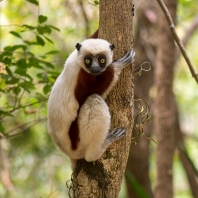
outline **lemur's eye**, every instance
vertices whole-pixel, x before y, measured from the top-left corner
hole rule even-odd
[[[88,60],[87,58],[85,61],[86,64],[89,64],[90,62],[89,58]]]
[[[105,63],[105,59],[101,59],[100,61],[101,63]]]

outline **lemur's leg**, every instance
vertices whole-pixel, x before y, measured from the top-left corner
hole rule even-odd
[[[98,95],[96,94],[92,94],[94,95],[89,96],[81,108],[79,113],[79,117],[78,121],[80,133],[80,143],[82,147],[86,148],[85,155],[85,160],[88,161],[95,161],[101,157],[105,151],[108,146],[114,141],[117,140],[125,135],[125,131],[123,128],[119,129],[114,129],[112,132],[108,133],[109,131],[111,119],[108,106],[107,105],[103,99]]]

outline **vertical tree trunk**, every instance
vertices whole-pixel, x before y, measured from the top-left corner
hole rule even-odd
[[[112,122],[111,125],[111,129],[118,127],[125,127],[127,131],[126,137],[112,144],[105,153],[102,158],[93,165],[93,163],[88,163],[83,160],[78,161],[76,169],[74,173],[73,183],[74,197],[79,198],[95,197],[100,198],[117,198],[120,190],[130,149],[132,129],[133,125],[133,67],[130,65],[121,73],[120,78],[116,86],[112,91],[107,99],[107,103],[110,109]],[[132,20],[133,16],[132,9],[132,1],[130,0],[117,1],[111,0],[100,0],[100,4],[99,11],[100,15],[99,22],[99,37],[105,39],[114,44],[117,47],[114,51],[114,58],[117,59],[124,55],[128,50],[132,48],[133,42],[133,28]]]
[[[151,62],[152,67],[149,72],[143,72],[141,76],[135,75],[134,87],[135,93],[141,96],[148,104],[151,108],[153,102],[149,95],[151,87],[153,86],[154,80],[154,64],[156,47],[155,45],[157,40],[156,35],[156,27],[158,8],[156,3],[151,1],[142,1],[138,8],[138,11],[135,16],[137,21],[135,40],[134,48],[136,52],[136,60],[142,64],[147,61]],[[149,198],[153,198],[153,193],[151,187],[151,182],[149,178],[149,144],[154,142],[148,140],[143,137],[138,143],[137,145],[132,144],[130,148],[134,151],[130,153],[129,158],[127,165],[127,168],[133,175],[148,195]],[[130,181],[126,178],[127,184],[128,198],[138,198],[140,197],[135,188],[132,186]],[[151,119],[148,124],[144,126],[144,132],[148,138],[153,132],[153,119]],[[145,68],[148,68],[150,66],[147,64],[145,64]],[[149,12],[150,16],[147,16]],[[154,18],[149,18],[151,16]],[[133,135],[135,136],[135,132]]]
[[[157,166],[157,179],[155,195],[156,198],[169,198],[173,197],[172,165],[173,156],[175,145],[175,133],[174,129],[175,119],[174,115],[175,115],[174,95],[172,90],[173,78],[174,60],[175,46],[172,34],[168,27],[167,22],[162,11],[159,15],[160,25],[159,23],[159,28],[158,47],[157,52],[156,71],[155,76],[157,91],[155,111],[155,127],[157,138],[157,150],[156,154]],[[163,0],[169,10],[172,17],[175,22],[176,16],[176,8],[177,0]]]

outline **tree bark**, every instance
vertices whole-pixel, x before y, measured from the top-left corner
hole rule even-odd
[[[153,85],[154,81],[154,65],[156,46],[156,26],[158,9],[156,7],[156,3],[148,1],[143,1],[138,8],[138,11],[135,16],[137,21],[136,31],[134,48],[136,52],[136,60],[138,60],[139,64],[136,61],[135,65],[138,65],[148,61],[151,63],[152,67],[149,72],[143,72],[141,76],[135,75],[134,87],[135,93],[141,96],[148,104],[151,108],[153,102],[150,96],[150,90]],[[130,152],[129,159],[127,165],[127,169],[130,171],[147,194],[149,198],[153,198],[153,193],[151,187],[151,182],[149,178],[149,144],[155,143],[146,139],[146,138],[142,137],[137,145],[132,144],[131,146],[132,152]],[[127,186],[128,198],[138,198],[140,197],[136,190],[126,176]],[[151,119],[148,124],[144,126],[144,132],[148,138],[153,134],[153,119]],[[147,64],[145,64],[145,68],[148,68],[150,66]],[[152,110],[151,111],[151,117],[153,117]],[[135,114],[139,113],[135,110]],[[135,132],[133,135],[135,136]]]
[[[119,80],[116,86],[112,91],[107,99],[107,103],[110,109],[111,117],[111,129],[118,127],[125,127],[127,130],[126,137],[122,138],[111,145],[100,160],[96,161],[95,165],[92,163],[88,163],[83,160],[78,161],[77,166],[73,175],[73,183],[74,197],[79,198],[95,197],[102,198],[117,198],[120,190],[130,149],[133,124],[133,101],[134,103],[133,94],[133,70],[132,66],[129,66],[124,69],[120,76]],[[114,44],[117,48],[114,51],[114,58],[117,59],[123,56],[128,50],[132,48],[133,42],[133,25],[132,20],[133,16],[132,9],[132,4],[131,0],[116,1],[112,0],[101,0],[99,10],[100,15],[99,24],[99,38],[105,39]]]
[[[159,15],[160,24],[159,25],[159,32],[158,43],[155,80],[157,91],[157,95],[155,103],[155,127],[157,139],[157,149],[156,153],[157,169],[157,177],[155,195],[156,198],[169,198],[173,197],[172,165],[173,157],[175,146],[175,133],[174,129],[175,119],[175,112],[174,97],[172,89],[173,79],[174,60],[175,46],[174,41],[171,32],[168,28],[167,22],[162,11]],[[164,1],[174,21],[175,21],[176,17],[176,10],[177,0],[164,0]]]

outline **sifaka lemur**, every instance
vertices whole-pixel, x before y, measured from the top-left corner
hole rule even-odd
[[[122,69],[133,62],[135,54],[134,50],[129,50],[126,55],[116,61],[113,62],[113,53],[114,45],[102,39],[95,39],[91,38],[76,44],[76,50],[71,53],[66,62],[63,70],[57,79],[52,89],[48,103],[48,129],[51,136],[55,142],[66,155],[68,155],[71,161],[74,170],[76,160],[84,158],[88,162],[98,160],[103,154],[109,145],[113,142],[125,136],[126,130],[125,128],[115,128],[109,132],[111,119],[109,108],[104,100],[116,83]]]

